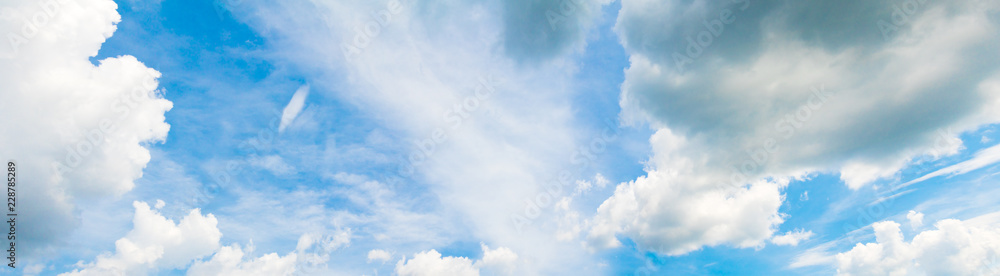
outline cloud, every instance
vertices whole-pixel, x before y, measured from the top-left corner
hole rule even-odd
[[[667,130],[660,130],[649,140],[653,147],[653,158],[650,165],[659,168],[670,168],[661,170],[648,170],[646,175],[628,183],[619,184],[613,195],[602,203],[593,219],[587,243],[594,248],[612,248],[622,245],[615,236],[620,233],[634,240],[642,250],[651,250],[669,255],[683,255],[707,245],[731,244],[739,247],[760,247],[776,230],[776,226],[785,220],[778,210],[784,197],[780,190],[788,184],[789,179],[762,179],[745,186],[719,185],[729,180],[720,174],[699,174],[699,168],[705,167],[705,157],[696,155],[689,151],[702,148]]]
[[[900,188],[915,184],[936,177],[946,175],[954,176],[963,174],[1000,162],[1000,145],[996,145],[976,152],[972,158],[970,159],[927,174],[916,179],[909,181],[898,186]]]
[[[27,257],[51,249],[49,245],[67,236],[78,224],[77,205],[122,195],[133,188],[135,179],[139,178],[151,157],[146,145],[165,140],[170,127],[165,121],[164,113],[172,108],[172,103],[163,98],[164,90],[157,90],[160,73],[146,66],[132,56],[121,56],[102,59],[95,66],[90,60],[116,29],[115,25],[120,19],[113,1],[105,0],[53,1],[6,1],[0,4],[0,33],[5,34],[4,43],[0,43],[0,111],[0,117],[9,118],[0,128],[0,156],[17,161],[20,180],[19,206],[21,253]]]
[[[876,22],[892,19],[894,1],[851,1],[813,5],[782,1],[624,1],[615,27],[630,58],[621,95],[622,118],[634,124],[647,124],[658,131],[650,139],[654,152],[647,165],[646,175],[620,185],[613,196],[601,205],[589,235],[594,245],[618,246],[617,234],[636,241],[639,247],[667,254],[681,254],[707,245],[730,244],[739,247],[753,246],[770,237],[783,219],[777,210],[784,200],[782,182],[814,173],[838,173],[848,187],[855,190],[891,176],[918,158],[937,158],[958,152],[962,145],[955,136],[998,121],[1000,106],[1000,56],[991,45],[1000,42],[997,19],[990,15],[1000,10],[1000,4],[981,1],[924,2],[885,39],[879,32]],[[694,220],[693,212],[713,214],[708,220]],[[819,9],[829,14],[814,16]]]
[[[282,256],[275,253],[267,253],[257,257],[253,257],[254,246],[252,241],[245,249],[236,243],[226,246],[220,246],[221,234],[216,217],[211,214],[202,215],[199,209],[192,210],[178,222],[168,219],[144,202],[133,202],[135,209],[133,221],[133,229],[115,243],[115,251],[103,253],[90,263],[79,262],[73,271],[60,274],[65,276],[86,275],[156,275],[172,270],[187,271],[187,275],[292,275],[296,271],[308,274],[324,268],[329,260],[331,253],[350,244],[351,229],[338,230],[328,235],[307,233],[300,236],[295,250]]]
[[[788,232],[783,235],[775,236],[771,238],[771,242],[776,245],[783,246],[796,246],[802,241],[807,240],[813,236],[813,232],[809,231],[805,231],[801,229],[796,229],[798,230]]]
[[[503,8],[504,23],[503,36],[506,53],[516,59],[528,62],[548,59],[565,53],[571,50],[578,50],[583,46],[587,33],[593,25],[596,18],[601,16],[601,7],[611,2],[610,0],[542,0],[538,1],[501,1]]]
[[[515,19],[494,11],[511,3],[491,0],[487,1],[246,2],[233,13],[272,42],[275,48],[276,63],[287,63],[301,70],[312,87],[327,93],[324,97],[347,103],[371,117],[393,137],[389,172],[379,176],[397,174],[408,188],[430,195],[429,215],[445,218],[457,227],[438,226],[401,231],[403,236],[390,236],[396,242],[436,242],[419,248],[437,248],[455,240],[472,238],[491,244],[503,244],[523,257],[537,260],[528,271],[541,274],[563,272],[567,269],[600,273],[594,256],[581,249],[578,243],[566,243],[550,238],[556,225],[545,224],[545,217],[519,230],[511,218],[531,208],[524,203],[546,192],[543,187],[568,167],[577,143],[580,123],[574,118],[574,73],[579,69],[566,50],[584,46],[584,36],[568,35],[561,38],[572,42],[542,41],[545,45],[566,45],[550,52],[527,54],[547,56],[528,65],[507,48],[506,34],[518,36],[520,29],[507,27],[519,24],[506,21]],[[589,6],[585,12],[570,18],[583,26],[582,19],[595,19],[600,12],[596,1],[574,1]],[[546,5],[525,4],[543,16]],[[575,27],[557,32],[586,33]]]
[[[499,275],[515,275],[514,272],[517,267],[518,255],[508,248],[501,247],[491,251],[485,244],[481,244],[483,255],[482,259],[476,262],[476,266],[485,271],[489,271],[494,273],[488,273],[486,274]]]
[[[909,242],[905,241],[898,223],[887,221],[872,224],[876,237],[876,243],[859,244],[849,251],[836,255],[838,274],[843,275],[989,275],[1000,273],[997,263],[1000,252],[1000,229],[994,226],[984,227],[971,225],[959,220],[948,219],[939,221],[935,225],[936,229],[919,233]]]
[[[248,276],[255,275],[294,275],[297,255],[295,253],[291,253],[283,257],[273,253],[266,254],[260,257],[245,260],[245,254],[239,245],[235,245],[226,246],[219,249],[210,260],[203,262],[197,262],[188,269],[187,274],[191,276],[230,275],[244,275]]]
[[[911,210],[907,213],[906,217],[910,224],[911,228],[915,230],[922,226],[923,226],[923,222],[924,214],[920,212],[917,212],[913,210]]]
[[[369,251],[367,255],[367,259],[369,263],[376,261],[385,262],[391,259],[392,258],[392,254],[387,251],[379,249],[374,249],[370,251]]]
[[[295,119],[302,110],[305,104],[305,101],[309,94],[310,89],[309,85],[303,85],[295,92],[290,101],[283,110],[281,120],[279,127],[279,132],[283,132]]]
[[[412,259],[407,260],[405,257],[397,263],[395,271],[399,276],[420,276],[443,275],[468,276],[479,276],[479,270],[473,266],[473,261],[464,257],[444,257],[435,250],[431,250],[415,254]]]
[[[444,257],[435,250],[426,251],[415,254],[413,258],[408,260],[405,257],[397,263],[395,271],[400,276],[460,275],[475,276],[480,275],[482,269],[488,275],[513,275],[518,256],[509,249],[502,247],[491,251],[486,245],[482,245],[483,253],[483,259],[475,261],[465,257]]]
[[[219,241],[222,235],[218,229],[216,218],[210,214],[203,216],[198,209],[194,209],[177,223],[164,217],[143,202],[134,202],[135,212],[133,220],[133,229],[124,237],[115,242],[115,253],[98,256],[95,261],[81,266],[72,272],[60,274],[68,276],[79,275],[102,275],[115,274],[138,275],[154,274],[161,269],[177,269],[184,268],[194,260],[212,253],[219,247]]]

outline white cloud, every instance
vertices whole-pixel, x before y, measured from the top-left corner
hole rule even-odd
[[[514,252],[509,249],[502,247],[491,251],[486,245],[482,245],[483,252],[483,259],[475,261],[465,257],[444,257],[435,250],[426,251],[415,254],[413,258],[408,260],[405,257],[397,263],[395,271],[399,276],[429,276],[433,275],[478,276],[482,272],[488,275],[515,275],[516,264],[518,257]]]
[[[291,124],[302,110],[304,108],[305,102],[309,94],[310,88],[308,85],[303,85],[296,91],[289,102],[283,110],[281,120],[279,127],[279,132],[284,132],[287,127]]]
[[[487,275],[515,275],[514,272],[517,268],[517,262],[519,257],[510,249],[503,247],[498,248],[494,250],[490,250],[485,244],[480,244],[483,251],[483,256],[481,260],[477,261],[475,265],[482,270],[486,272]]]
[[[397,263],[395,271],[399,276],[422,276],[443,275],[466,276],[479,276],[479,270],[473,266],[473,261],[464,257],[444,257],[435,250],[433,250],[418,253],[414,255],[412,259],[407,260],[405,257]]]
[[[587,244],[598,249],[621,246],[615,235],[621,233],[633,239],[642,250],[652,250],[669,255],[681,255],[698,249],[705,245],[728,244],[739,247],[760,247],[776,230],[776,226],[785,220],[778,211],[783,199],[781,189],[787,185],[788,179],[756,180],[748,186],[730,186],[724,173],[696,173],[706,165],[704,156],[690,155],[690,150],[700,148],[667,130],[659,130],[651,139],[654,155],[651,166],[665,169],[647,170],[647,175],[630,182],[619,185],[613,195],[600,206],[591,226]]]
[[[239,245],[234,244],[230,246],[226,246],[219,249],[210,260],[203,262],[197,262],[188,269],[187,275],[194,276],[234,275],[247,276],[258,275],[262,276],[271,275],[291,275],[295,272],[297,255],[294,252],[282,257],[274,253],[266,254],[260,257],[245,260],[245,254]]]
[[[103,59],[96,66],[88,59],[96,55],[102,44],[116,29],[115,25],[120,19],[114,2],[109,0],[91,0],[71,1],[54,0],[50,1],[4,1],[0,6],[0,32],[5,36],[0,51],[0,117],[17,119],[6,120],[0,128],[0,156],[18,161],[19,170],[25,177],[21,179],[20,207],[22,252],[26,257],[47,249],[52,242],[68,236],[78,223],[76,205],[119,195],[131,190],[151,157],[145,143],[164,141],[170,126],[164,121],[164,113],[172,108],[172,103],[162,98],[165,91],[157,90],[160,73],[144,65],[132,56],[121,56]]]
[[[851,1],[842,4],[736,1],[623,1],[616,28],[630,58],[621,97],[622,116],[628,122],[649,124],[658,131],[650,140],[654,151],[643,177],[622,184],[600,208],[590,231],[591,244],[599,247],[619,245],[616,234],[635,240],[639,247],[670,255],[686,253],[708,245],[729,244],[739,247],[757,246],[773,234],[773,229],[784,221],[777,210],[784,200],[782,181],[813,173],[839,172],[847,187],[857,190],[871,183],[896,176],[899,170],[918,158],[937,158],[956,153],[963,147],[957,135],[998,121],[1000,106],[1000,77],[997,73],[1000,56],[991,45],[1000,39],[997,22],[989,15],[1000,10],[1000,4],[987,1],[956,1],[926,4],[897,35],[886,41],[869,24],[892,12],[893,1]],[[674,61],[691,46],[691,61],[680,66]],[[816,9],[829,10],[830,17],[811,16]],[[829,22],[834,18],[856,18],[850,22]],[[689,43],[703,33],[702,46]],[[697,219],[690,213],[707,214],[710,219]]]
[[[576,186],[575,190],[573,194],[576,195],[580,195],[586,193],[596,186],[599,189],[603,189],[611,182],[602,175],[598,173],[594,177],[592,181],[586,180],[576,180]]]
[[[949,175],[951,176],[964,174],[974,170],[978,169],[1000,162],[1000,145],[996,145],[976,152],[974,156],[970,159],[930,173],[913,180],[909,181],[898,186],[900,188],[921,182],[938,176]]]
[[[911,210],[907,213],[906,217],[910,224],[911,228],[915,230],[922,226],[923,226],[923,222],[924,214],[920,212],[917,212],[913,210]]]
[[[876,237],[876,243],[859,244],[849,251],[836,255],[838,274],[843,275],[992,275],[1000,272],[996,266],[997,256],[1000,256],[1000,228],[993,226],[985,227],[972,225],[958,220],[948,219],[939,221],[934,225],[937,229],[920,232],[909,242],[905,241],[898,223],[888,221],[875,223],[873,227]]]
[[[801,229],[798,229],[794,231],[790,231],[782,235],[775,236],[771,238],[771,242],[776,245],[783,246],[796,246],[802,241],[807,240],[812,237],[814,233],[810,231],[805,231]]]
[[[371,263],[375,261],[385,262],[391,259],[393,254],[387,251],[379,249],[374,249],[370,251],[369,251],[367,255],[368,264],[369,263]]]
[[[264,254],[258,257],[253,257],[254,247],[252,241],[246,249],[237,244],[220,247],[221,233],[215,216],[211,214],[203,215],[198,209],[194,209],[177,223],[163,216],[143,202],[134,202],[135,211],[132,230],[124,237],[115,242],[115,253],[108,252],[96,257],[94,261],[87,263],[79,262],[75,271],[59,274],[64,276],[81,275],[156,275],[173,269],[186,270],[188,275],[292,275],[296,271],[309,274],[325,268],[332,252],[349,245],[351,238],[351,229],[336,230],[331,235],[319,234],[304,234],[300,236],[295,250],[283,256],[273,253]]]
[[[134,202],[135,212],[133,223],[133,229],[124,237],[115,242],[115,253],[98,256],[94,262],[82,265],[79,269],[59,275],[106,275],[110,273],[133,275],[153,274],[160,269],[177,269],[186,267],[191,261],[214,252],[219,246],[219,241],[222,235],[218,230],[216,218],[210,214],[203,216],[198,209],[193,210],[178,223],[164,217],[143,202]]]

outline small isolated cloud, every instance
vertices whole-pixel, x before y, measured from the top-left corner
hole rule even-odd
[[[304,107],[306,99],[308,96],[310,88],[309,85],[303,85],[295,92],[290,101],[286,106],[283,111],[281,121],[279,127],[279,133],[284,131],[295,119],[297,117]]]
[[[391,259],[392,255],[392,254],[387,251],[379,249],[375,249],[368,252],[367,257],[368,263],[371,263],[375,261],[385,262]]]
[[[995,275],[1000,272],[996,267],[990,265],[1000,253],[1000,228],[976,226],[959,220],[948,219],[939,221],[935,225],[936,229],[919,233],[909,242],[905,241],[898,223],[891,221],[879,222],[871,225],[875,232],[876,242],[856,245],[853,249],[836,255],[837,271],[838,275]]]
[[[606,187],[610,182],[609,180],[605,178],[602,174],[598,173],[594,177],[592,181],[584,180],[576,180],[576,188],[573,195],[578,195],[586,193],[595,187],[602,189]]]
[[[782,235],[775,236],[771,238],[771,242],[776,245],[783,246],[796,246],[802,241],[808,240],[810,238],[814,235],[812,231],[805,231],[801,229],[796,229],[798,230],[790,231]]]
[[[915,230],[922,226],[923,225],[923,221],[924,215],[923,213],[914,211],[915,210],[910,210],[906,216],[910,224],[911,228]]]

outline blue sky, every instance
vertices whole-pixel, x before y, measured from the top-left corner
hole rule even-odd
[[[987,275],[1000,273],[1000,175],[1000,51],[1000,5],[987,1],[922,2],[912,1],[621,1],[599,0],[529,1],[303,1],[290,3],[242,0],[91,0],[71,2],[50,1],[0,3],[0,30],[13,36],[2,50],[2,115],[0,157],[18,161],[22,175],[23,231],[16,275],[498,275]],[[67,153],[80,155],[82,162],[63,172]],[[117,128],[106,131],[100,127],[108,118]],[[38,34],[24,33],[25,23],[38,28]]]

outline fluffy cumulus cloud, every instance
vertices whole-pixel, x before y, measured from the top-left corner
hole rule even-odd
[[[219,247],[219,241],[222,235],[217,226],[217,220],[212,214],[202,215],[198,209],[193,210],[178,223],[164,217],[143,202],[134,202],[135,212],[133,220],[133,229],[124,237],[115,242],[115,253],[98,256],[94,262],[85,264],[79,269],[61,275],[71,276],[76,275],[107,275],[111,274],[138,275],[154,274],[158,269],[179,269],[187,267],[193,260],[211,254]]]
[[[192,210],[178,222],[168,219],[144,202],[134,202],[135,211],[133,221],[133,229],[115,243],[115,251],[102,254],[93,261],[87,263],[79,262],[73,271],[60,274],[66,276],[103,275],[155,275],[172,270],[186,271],[187,275],[293,275],[296,271],[308,274],[321,270],[328,261],[332,252],[350,244],[351,230],[336,231],[331,235],[307,234],[301,236],[295,250],[282,256],[275,253],[269,253],[253,258],[253,243],[245,248],[237,244],[226,246],[219,246],[222,235],[219,229],[217,220],[213,214],[202,215],[199,209]]]
[[[872,225],[876,236],[876,243],[859,244],[849,251],[835,255],[839,275],[994,275],[1000,272],[1000,228],[993,226],[980,226],[953,219],[938,221],[935,225],[936,229],[920,232],[909,242],[905,241],[898,223],[890,221],[879,222]]]
[[[509,249],[501,247],[491,251],[486,245],[482,245],[483,252],[483,256],[481,260],[474,261],[465,257],[444,257],[435,250],[426,251],[415,254],[412,259],[406,259],[405,257],[397,263],[395,271],[399,276],[419,276],[442,275],[471,276],[477,276],[481,273],[488,275],[515,275],[516,264],[518,257],[514,252]]]
[[[116,29],[115,25],[120,19],[113,0],[53,1],[6,1],[0,4],[0,33],[5,34],[0,51],[0,117],[6,118],[0,130],[0,157],[16,160],[19,173],[21,228],[19,239],[26,254],[42,249],[60,237],[65,237],[78,223],[74,213],[74,202],[118,195],[130,190],[151,156],[143,143],[164,141],[170,126],[164,122],[164,113],[172,108],[172,103],[162,98],[162,91],[157,91],[159,72],[149,68],[131,56],[121,56],[100,60],[96,66],[88,59],[96,54],[101,45]]]
[[[614,235],[622,233],[635,240],[641,248],[671,255],[680,255],[696,250],[705,245],[733,244],[742,247],[759,247],[776,231],[775,225],[785,221],[777,210],[783,199],[780,189],[789,183],[787,179],[759,180],[747,186],[733,187],[718,185],[724,179],[706,174],[697,173],[700,167],[706,166],[704,157],[689,158],[691,147],[686,139],[666,130],[660,130],[650,139],[654,147],[654,165],[670,169],[656,170],[631,182],[619,185],[613,196],[605,201],[599,208],[588,239],[590,245],[599,248],[616,247],[622,245]]]
[[[785,183],[815,172],[838,173],[847,186],[857,190],[881,179],[890,178],[909,163],[953,154],[964,148],[957,135],[1000,120],[1000,53],[995,46],[1000,40],[999,3],[992,1],[826,1],[813,5],[792,1],[623,1],[615,29],[631,58],[621,96],[622,116],[629,122],[646,123],[659,130],[650,140],[655,152],[646,170],[648,175],[620,185],[613,196],[601,206],[589,233],[594,246],[617,246],[616,233],[635,240],[642,247],[668,254],[683,253],[705,245],[728,244],[744,247],[756,245],[770,237],[783,216],[778,212]]]
[[[254,259],[244,260],[246,254],[239,245],[224,246],[208,261],[195,263],[187,270],[187,275],[198,276],[202,275],[206,276],[215,275],[244,275],[248,276],[255,275],[291,275],[295,272],[297,255],[294,252],[283,257],[275,253],[270,253]]]

